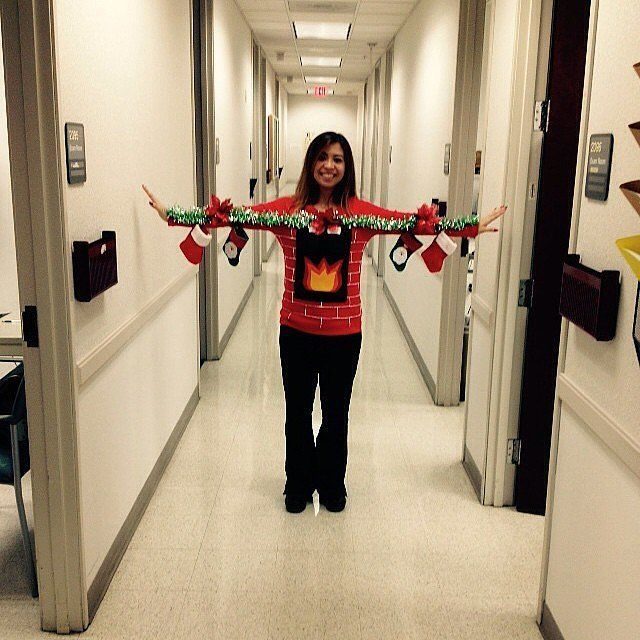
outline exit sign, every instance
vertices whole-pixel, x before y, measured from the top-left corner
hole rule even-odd
[[[314,95],[317,97],[324,97],[329,94],[328,93],[328,88],[325,86],[315,86],[314,89]]]

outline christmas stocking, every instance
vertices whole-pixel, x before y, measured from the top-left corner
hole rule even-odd
[[[204,249],[211,241],[212,236],[204,229],[200,225],[196,225],[192,229],[190,233],[180,245],[180,248],[187,259],[193,264],[199,264],[202,258]]]
[[[445,258],[455,252],[457,246],[456,242],[449,237],[444,232],[440,232],[429,246],[422,252],[421,256],[430,272],[434,273],[440,271],[442,267]]]
[[[237,266],[239,262],[239,257],[242,250],[249,240],[248,236],[243,228],[238,226],[239,227],[233,227],[228,237],[223,246],[223,250],[231,266]]]
[[[406,232],[400,236],[391,251],[389,256],[394,266],[397,271],[403,271],[405,268],[409,257],[418,249],[423,245],[411,232]]]

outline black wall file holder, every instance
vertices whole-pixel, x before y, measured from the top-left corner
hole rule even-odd
[[[563,267],[560,307],[561,315],[584,330],[599,341],[608,341],[613,339],[615,335],[620,293],[620,271],[608,270],[599,272],[580,263],[578,254],[571,254],[566,257]]]
[[[117,272],[116,239],[115,231],[103,231],[101,239],[92,242],[80,241],[74,241],[72,256],[74,287],[74,292],[76,300],[84,302],[90,301],[98,295],[118,282]]]

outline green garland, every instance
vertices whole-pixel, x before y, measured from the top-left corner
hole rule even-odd
[[[178,225],[190,226],[199,225],[204,225],[208,223],[209,219],[205,212],[204,208],[194,206],[187,209],[178,205],[174,205],[167,210],[167,216],[169,220]]]
[[[271,211],[257,212],[248,207],[234,207],[228,214],[230,223],[235,224],[243,224],[258,225],[268,227],[281,227],[283,226],[298,229],[308,227],[315,217],[315,216],[303,210],[295,213],[282,213],[275,211]]]
[[[235,207],[227,214],[230,225],[259,225],[269,228],[274,227],[307,228],[316,216],[303,210],[295,213],[283,213],[275,211],[256,212],[249,207]],[[392,232],[403,232],[412,230],[418,219],[416,215],[394,218],[386,218],[371,214],[358,214],[353,216],[341,215],[336,216],[341,224],[350,229],[361,228]],[[193,207],[186,209],[177,204],[167,210],[167,216],[174,224],[189,226],[210,224],[210,220],[204,207]],[[456,218],[444,218],[438,222],[435,228],[436,232],[452,230],[459,231],[478,224],[478,215],[471,215],[466,217]]]
[[[351,216],[346,216],[340,215],[336,217],[345,227],[350,229],[357,228],[362,228],[387,231],[392,232],[394,231],[403,232],[413,229],[417,220],[417,216],[413,215],[401,218],[386,218],[375,215],[367,214],[359,214]]]
[[[437,232],[452,230],[459,231],[469,227],[478,225],[478,216],[474,214],[465,217],[453,218],[443,218],[437,223],[436,228]]]

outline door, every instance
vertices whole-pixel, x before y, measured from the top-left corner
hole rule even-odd
[[[582,0],[555,1],[554,5],[547,90],[547,98],[550,102],[549,118],[543,138],[531,273],[533,294],[527,320],[519,421],[520,459],[516,472],[515,503],[518,511],[544,515],[545,509],[561,320],[558,312],[563,261],[568,249],[581,113],[590,3]]]
[[[501,233],[477,240],[471,310],[467,388],[463,460],[463,464],[481,502],[491,502],[491,497],[486,495],[486,487],[493,484],[492,448],[490,444],[489,418],[492,407],[497,401],[497,392],[492,387],[494,349],[496,342],[496,316],[500,271]],[[486,6],[478,136],[478,148],[481,152],[482,161],[479,212],[489,208],[491,204],[504,202],[506,193],[506,166],[508,153],[510,124],[508,111],[511,100],[511,87],[515,45],[517,3],[489,0]]]

